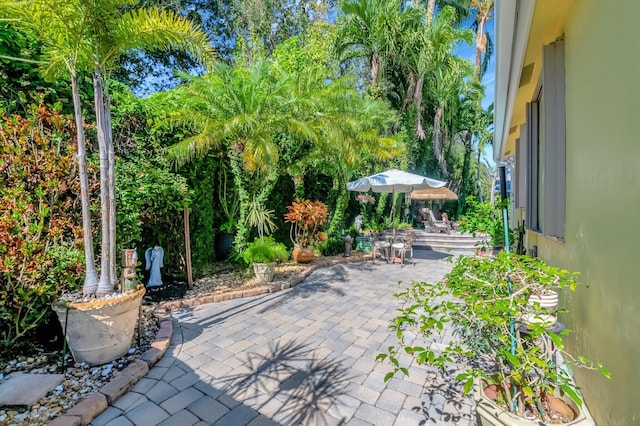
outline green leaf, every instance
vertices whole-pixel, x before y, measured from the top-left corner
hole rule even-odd
[[[384,382],[388,382],[395,374],[395,372],[390,372],[386,374],[384,378]]]
[[[465,395],[469,394],[473,387],[474,381],[473,377],[471,377],[467,379],[467,380],[464,384],[464,391]]]

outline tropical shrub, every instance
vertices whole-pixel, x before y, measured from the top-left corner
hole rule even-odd
[[[247,248],[242,252],[241,257],[247,264],[258,263],[284,262],[288,260],[288,252],[285,246],[281,243],[276,242],[272,237],[265,237],[262,239],[256,239],[252,242],[248,244]]]
[[[71,119],[40,104],[30,106],[27,119],[20,116],[4,117],[0,123],[0,344],[4,350],[15,349],[26,343],[33,332],[46,318],[50,312],[49,304],[63,291],[77,290],[83,275],[83,253],[79,244],[81,231],[77,225],[76,204],[77,178],[74,157],[74,141],[68,137],[75,134]]]

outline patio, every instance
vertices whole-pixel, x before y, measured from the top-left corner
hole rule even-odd
[[[154,424],[205,425],[298,425],[408,425],[429,424],[476,425],[472,398],[463,396],[453,382],[454,372],[443,374],[423,366],[410,365],[408,377],[395,377],[386,383],[382,380],[391,367],[375,362],[375,356],[396,341],[386,327],[399,303],[391,296],[398,288],[398,280],[407,285],[414,280],[438,281],[451,267],[446,254],[428,250],[416,250],[416,266],[402,268],[392,265],[368,262],[335,266],[315,271],[305,282],[290,290],[268,295],[205,305],[174,311],[174,332],[171,346],[165,355],[135,387],[93,421],[92,425],[145,425]]]

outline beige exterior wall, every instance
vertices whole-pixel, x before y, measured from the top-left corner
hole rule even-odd
[[[619,0],[615,2],[596,0],[582,0],[574,3],[564,27],[566,80],[567,194],[565,243],[560,243],[533,233],[527,235],[527,246],[538,246],[538,256],[555,265],[581,273],[582,288],[566,297],[566,305],[570,312],[560,319],[575,332],[566,340],[570,351],[602,362],[611,372],[611,381],[596,372],[575,370],[578,384],[582,387],[588,406],[600,425],[627,425],[640,424],[640,36],[636,22],[640,14],[640,0]]]

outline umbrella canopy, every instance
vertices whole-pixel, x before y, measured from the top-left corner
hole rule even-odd
[[[452,191],[448,188],[443,186],[439,188],[428,188],[415,190],[410,193],[410,198],[416,200],[457,200],[458,198],[457,194]]]
[[[370,190],[379,193],[385,193],[410,192],[419,189],[444,187],[445,182],[420,175],[402,171],[397,169],[391,169],[386,171],[350,182],[346,184],[348,191],[366,192]],[[396,202],[395,197],[392,197],[391,218],[395,216],[395,206]],[[393,223],[393,235],[395,239],[395,223]]]
[[[402,171],[397,169],[392,169],[351,182],[347,183],[347,189],[350,191],[367,192],[369,190],[380,193],[381,192],[393,193],[400,192],[410,192],[417,189],[430,188],[439,188],[444,186],[445,182],[419,175]]]

